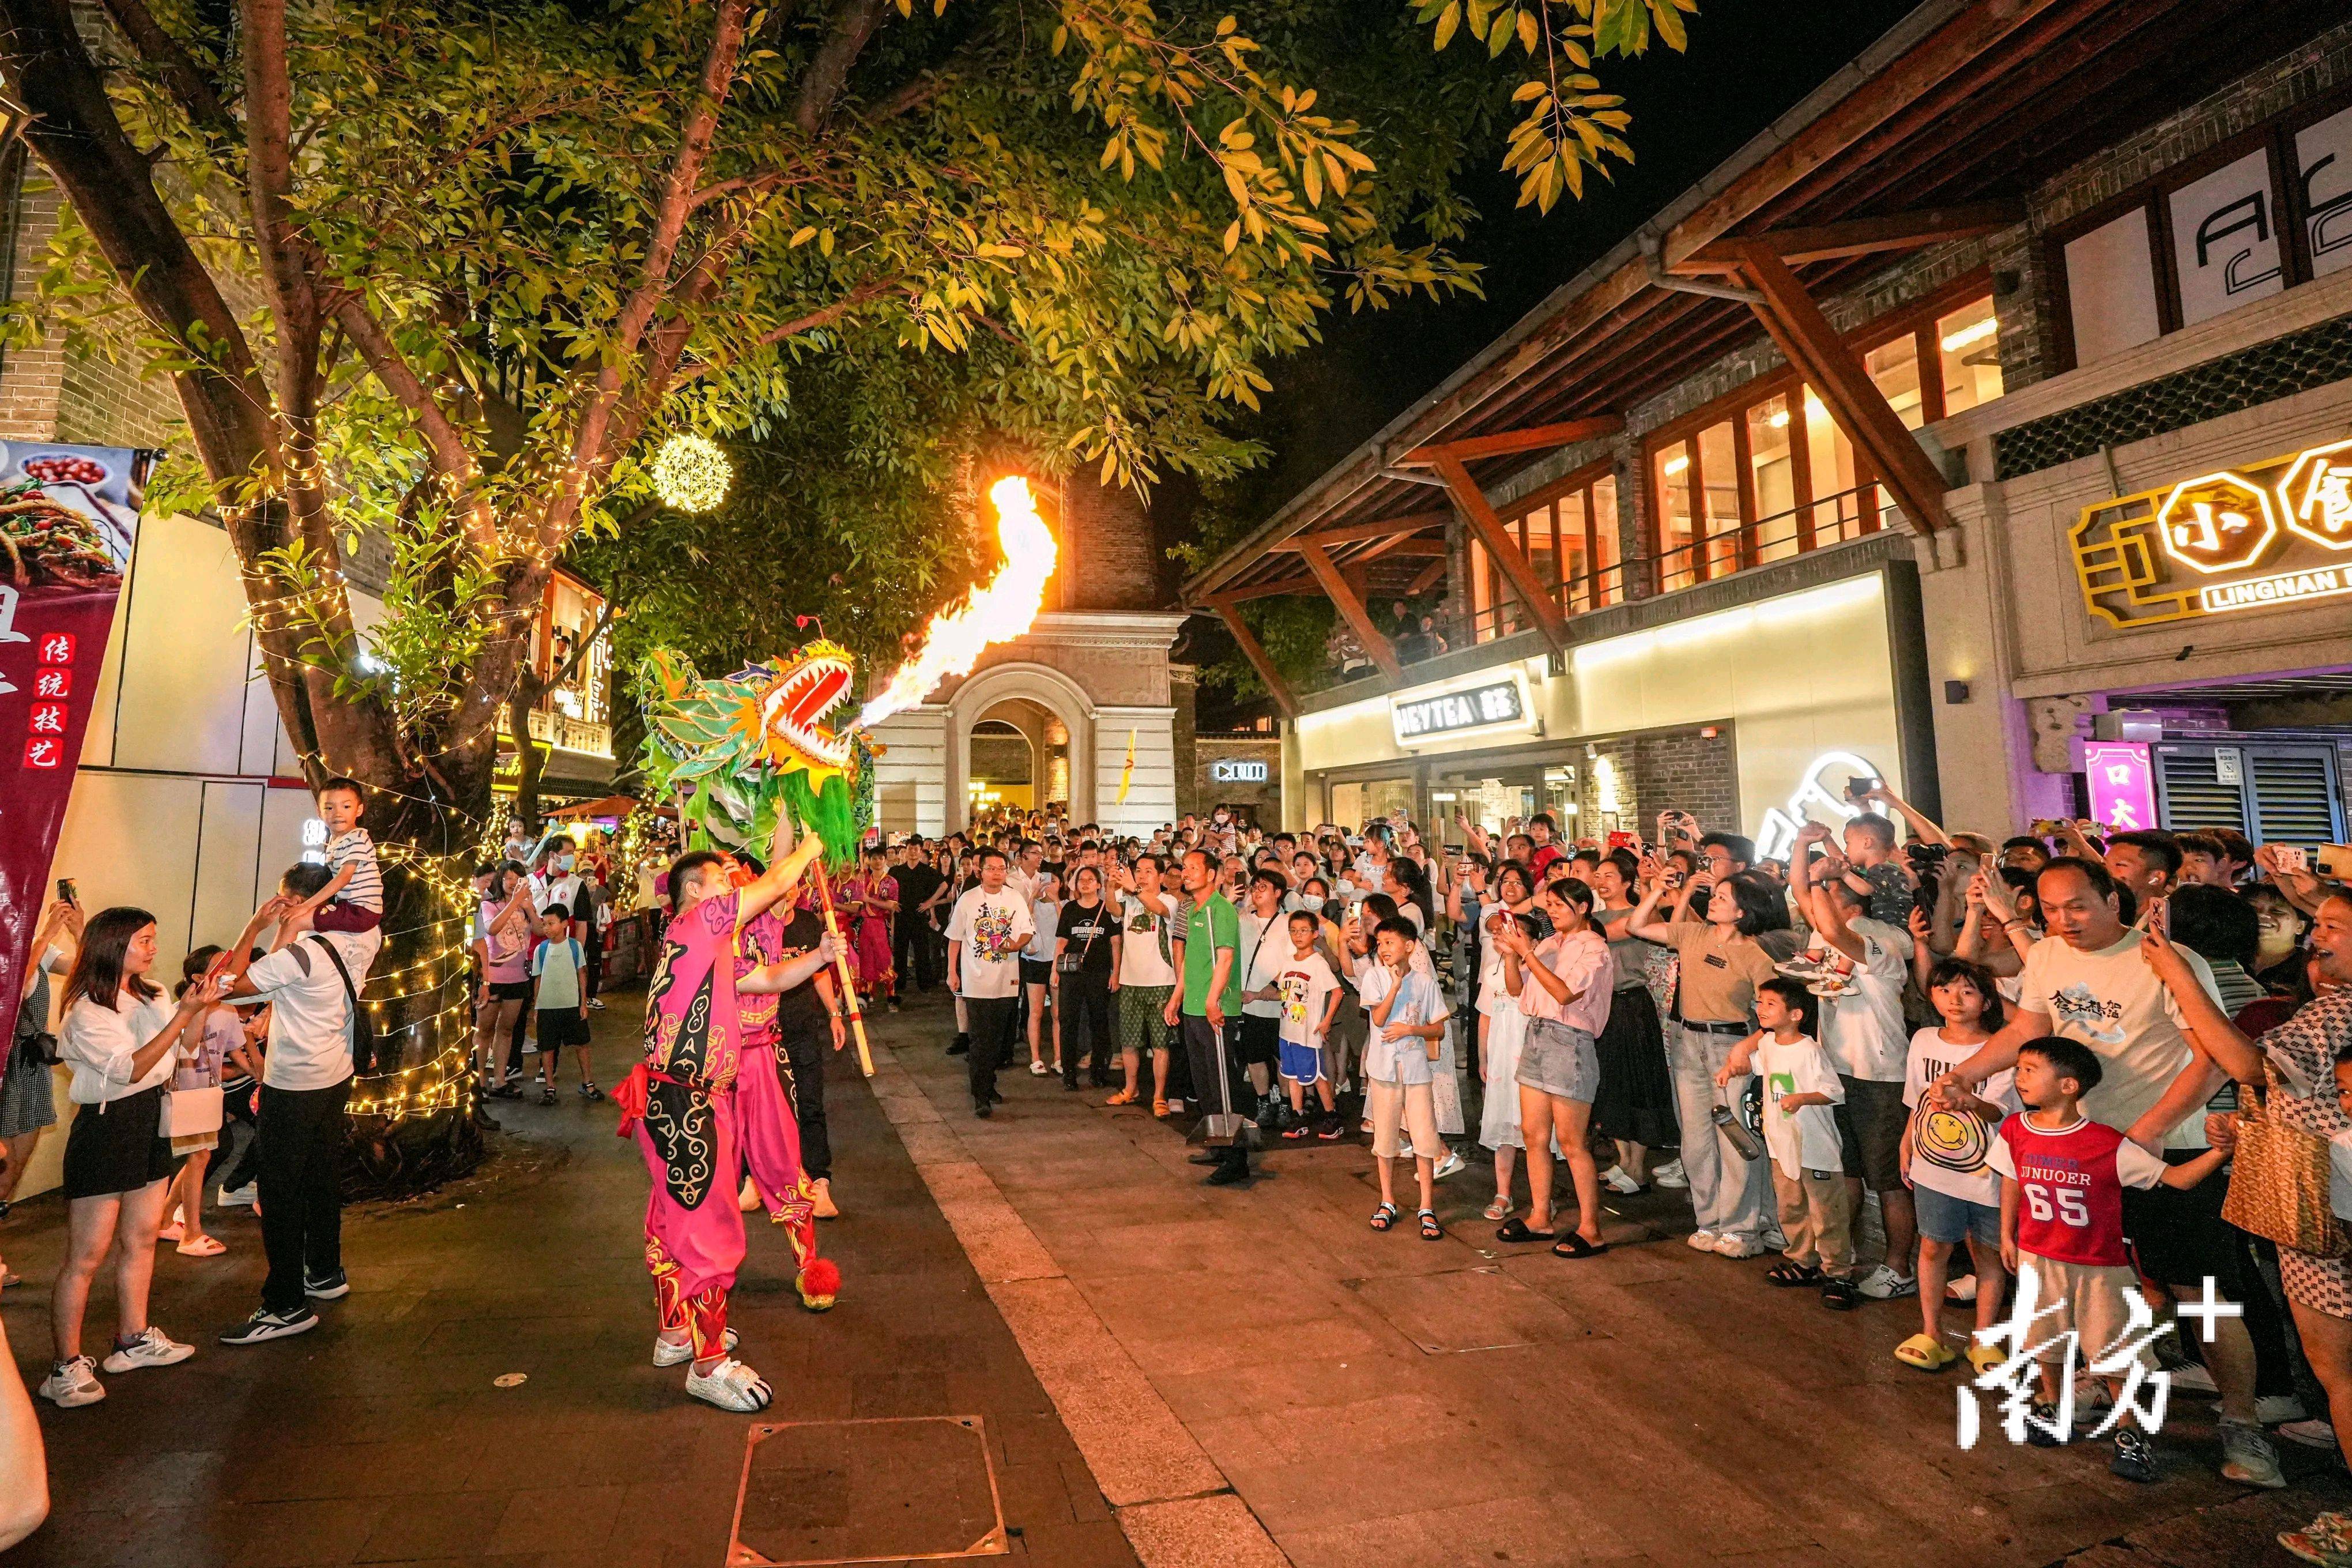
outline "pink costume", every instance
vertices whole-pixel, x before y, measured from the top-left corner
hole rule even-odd
[[[703,900],[670,921],[648,990],[644,1058],[615,1090],[623,1137],[635,1135],[653,1181],[646,1215],[646,1257],[663,1330],[688,1329],[698,1361],[723,1354],[727,1300],[747,1246],[737,1196],[748,1160],[754,1181],[780,1223],[788,1223],[784,1198],[802,1187],[792,1114],[772,1070],[742,1071],[747,1047],[735,984],[740,971],[737,891]],[[801,1254],[803,1299],[811,1300],[812,1273],[833,1266],[814,1258],[813,1244]],[[754,1068],[765,1068],[757,1047],[750,1047]],[[828,1306],[837,1276],[821,1294]]]
[[[894,911],[899,895],[896,879],[887,876],[870,880],[861,875],[846,880],[842,889],[842,901],[852,912],[856,969],[861,989],[866,994],[878,994],[888,991],[894,979],[890,914],[868,909],[867,900],[877,901]]]

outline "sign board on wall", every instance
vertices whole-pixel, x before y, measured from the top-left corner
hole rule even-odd
[[[1210,774],[1212,781],[1217,783],[1264,783],[1269,776],[1268,763],[1261,760],[1219,759],[1210,763]]]
[[[2086,605],[2108,624],[2126,628],[2352,595],[2352,439],[2343,439],[2255,465],[2206,474],[2087,508],[2069,536]]]
[[[2085,744],[2084,758],[2090,815],[2094,821],[2125,831],[2138,831],[2157,827],[2153,772],[2148,744],[2137,742],[2091,742]]]
[[[1390,703],[1394,738],[1398,746],[1408,748],[1475,736],[1533,730],[1535,721],[1527,678],[1523,670],[1513,669],[1498,675],[1491,673],[1437,693],[1391,698]]]
[[[48,895],[47,875],[72,785],[120,591],[131,561],[147,455],[125,449],[0,441],[0,503],[7,507],[11,538],[5,569],[0,567],[0,1041],[11,1040],[32,939]]]

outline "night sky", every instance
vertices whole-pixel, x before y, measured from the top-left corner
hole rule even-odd
[[[1548,216],[1513,206],[1517,183],[1498,171],[1499,142],[1467,170],[1464,185],[1484,216],[1456,249],[1485,265],[1486,299],[1409,302],[1382,310],[1328,317],[1323,344],[1271,367],[1274,390],[1249,431],[1273,447],[1274,458],[1243,484],[1249,515],[1262,520],[1337,463],[1622,237],[1695,183],[1913,9],[1912,0],[1813,0],[1801,7],[1775,0],[1702,0],[1684,56],[1655,47],[1641,59],[1604,61],[1598,71],[1605,87],[1626,96],[1636,162],[1608,182],[1589,181],[1582,202],[1561,201]],[[1192,499],[1186,486],[1171,482],[1156,498],[1154,513],[1165,540],[1184,537]],[[1204,664],[1221,658],[1231,646],[1213,622],[1196,618],[1177,655]],[[1203,689],[1202,722],[1220,722],[1216,692]],[[1495,67],[1499,92],[1517,79],[1505,61]],[[1171,565],[1171,596],[1181,574]]]

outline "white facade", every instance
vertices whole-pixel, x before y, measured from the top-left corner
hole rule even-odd
[[[1031,702],[1051,713],[1068,732],[1070,816],[1075,825],[1094,821],[1111,832],[1146,834],[1175,817],[1173,705],[1167,653],[1185,618],[1181,615],[1071,610],[1041,614],[1028,635],[988,651],[973,674],[945,685],[929,700],[875,727],[877,817],[885,833],[939,836],[965,827],[970,816],[967,792],[971,730],[1002,703]],[[1130,778],[1126,768],[1131,744],[1135,762]],[[1128,778],[1127,798],[1118,799],[1123,777]]]

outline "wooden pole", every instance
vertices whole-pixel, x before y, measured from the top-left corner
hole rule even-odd
[[[835,973],[856,1042],[862,1074],[870,1079],[875,1071],[867,1039],[860,1003],[829,883],[821,855],[810,863],[819,897],[824,927],[835,948]]]

